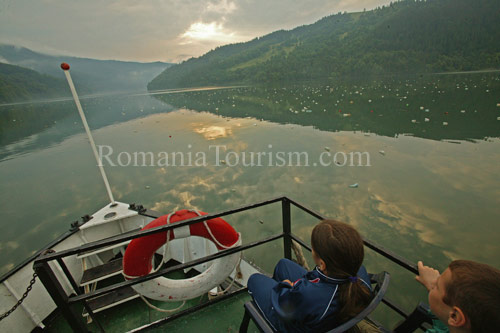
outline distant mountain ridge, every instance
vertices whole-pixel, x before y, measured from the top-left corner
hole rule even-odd
[[[45,74],[41,74],[33,70],[13,65],[5,64],[0,62],[0,103],[6,103],[23,101],[46,98],[50,98],[66,96],[70,96],[70,91],[66,82],[62,79],[57,78]]]
[[[61,62],[66,62],[70,64],[72,75],[76,85],[79,84],[88,88],[91,93],[118,91],[145,91],[149,81],[172,64],[160,62],[145,63],[120,61],[114,60],[102,60],[64,56],[54,56],[36,52],[26,48],[12,45],[0,44],[0,62],[6,62],[9,64],[31,69],[41,73],[64,79],[64,75],[59,66]]]
[[[258,83],[336,78],[346,76],[406,72],[416,73],[473,70],[500,67],[500,0],[403,0],[370,11],[355,13],[341,13],[326,17],[313,24],[299,27],[289,31],[281,30],[251,41],[219,47],[198,58],[192,58],[180,64],[170,67],[149,83],[148,90],[197,86]]]

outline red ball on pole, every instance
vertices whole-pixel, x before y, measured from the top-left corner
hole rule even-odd
[[[69,70],[70,68],[69,64],[68,64],[64,62],[62,63],[60,64],[62,65],[60,65],[63,70]]]

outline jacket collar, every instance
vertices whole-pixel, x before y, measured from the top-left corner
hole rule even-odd
[[[314,270],[316,272],[317,272],[319,278],[323,281],[332,283],[337,284],[341,284],[345,283],[349,281],[348,279],[343,279],[333,278],[326,275],[316,266]]]

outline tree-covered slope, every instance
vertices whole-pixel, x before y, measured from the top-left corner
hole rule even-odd
[[[65,96],[70,96],[70,92],[67,84],[64,79],[56,78],[48,75],[42,74],[32,70],[8,64],[0,63],[0,103],[16,102],[43,98],[47,98]]]
[[[340,13],[326,17],[311,25],[302,26],[290,31],[278,31],[246,43],[233,44],[217,48],[198,58],[193,58],[165,70],[148,85],[149,90],[180,87],[227,84],[306,80],[344,76],[404,72],[432,72],[500,68],[500,0],[430,0],[424,1],[404,0],[370,11],[355,13]]]
[[[64,79],[64,75],[60,67],[61,62],[67,62],[71,67],[72,76],[75,83],[87,87],[89,93],[96,93],[124,91],[145,91],[148,82],[172,64],[161,62],[144,63],[112,60],[102,60],[67,56],[51,55],[35,52],[29,49],[12,45],[0,44],[0,61],[30,69],[59,78]]]

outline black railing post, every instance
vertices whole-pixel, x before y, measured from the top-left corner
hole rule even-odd
[[[284,257],[288,259],[292,259],[292,248],[291,225],[291,210],[290,201],[286,198],[282,198],[282,218],[284,238]]]
[[[73,277],[63,260],[62,258],[58,258],[57,261],[66,277],[70,283],[72,287],[77,295],[81,294],[79,288],[79,287]]]
[[[81,294],[79,287],[73,277],[63,260],[62,258],[58,258],[57,261],[62,269],[68,280],[72,286],[76,294],[79,295]],[[86,309],[88,314],[99,328],[101,332],[104,332],[104,329],[92,310],[88,304],[89,303],[85,300],[84,299],[83,304],[84,308]]]
[[[33,268],[47,291],[54,301],[57,307],[61,312],[74,332],[88,332],[88,329],[82,319],[81,314],[78,314],[74,311],[72,306],[68,306],[68,297],[65,292],[54,273],[51,269],[48,262],[42,261],[35,261]]]

